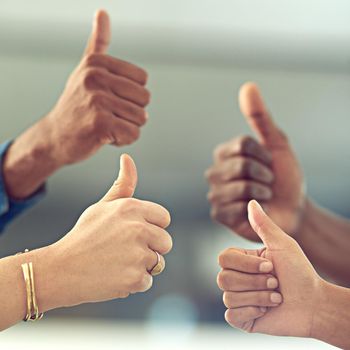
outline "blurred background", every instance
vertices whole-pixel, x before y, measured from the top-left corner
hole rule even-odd
[[[98,346],[110,349],[125,347],[151,349],[159,345],[168,349],[261,348],[262,340],[269,349],[280,348],[321,349],[330,347],[320,342],[244,334],[228,327],[223,320],[224,309],[220,291],[216,288],[217,254],[227,246],[236,245],[248,248],[254,246],[210,221],[206,199],[207,185],[202,174],[211,163],[212,151],[217,144],[240,134],[250,134],[238,108],[237,95],[241,83],[252,79],[259,84],[275,120],[288,134],[302,164],[307,179],[308,193],[322,205],[343,215],[350,216],[350,143],[349,139],[350,117],[350,2],[346,0],[176,0],[53,1],[35,0],[0,0],[0,141],[11,139],[48,112],[59,96],[70,73],[78,63],[90,32],[93,13],[98,8],[106,8],[112,18],[113,34],[110,54],[141,65],[149,72],[152,101],[149,111],[150,118],[143,130],[141,139],[133,146],[120,149],[108,146],[88,161],[62,170],[51,178],[48,184],[48,195],[42,202],[11,225],[0,241],[0,257],[28,248],[40,247],[55,241],[68,231],[85,208],[100,198],[110,186],[118,172],[118,158],[121,152],[129,152],[136,160],[140,179],[136,196],[161,203],[171,211],[173,219],[170,231],[174,239],[174,248],[167,260],[167,271],[157,278],[151,291],[125,300],[79,306],[50,312],[42,323],[34,325],[22,324],[0,334],[0,347],[5,349],[34,348],[94,349]]]

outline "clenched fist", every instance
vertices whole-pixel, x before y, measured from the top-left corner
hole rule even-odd
[[[155,203],[132,198],[137,180],[137,174],[135,164],[129,156],[123,155],[121,159],[121,169],[118,179],[104,197],[98,202],[86,209],[70,232],[57,242],[47,248],[51,252],[46,265],[51,270],[42,272],[38,271],[38,290],[44,293],[40,298],[42,310],[47,310],[59,307],[126,297],[131,293],[144,292],[152,286],[152,277],[150,272],[158,264],[158,257],[156,251],[160,256],[162,265],[165,265],[163,255],[167,254],[172,248],[172,238],[165,229],[170,223],[170,214],[166,209]],[[49,292],[45,293],[49,287]]]
[[[47,179],[51,175],[63,166],[83,160],[92,155],[105,144],[111,144],[120,146],[130,144],[137,140],[140,134],[140,129],[148,119],[145,109],[150,100],[150,93],[145,87],[147,80],[147,73],[142,69],[132,64],[110,56],[106,52],[109,46],[111,34],[109,18],[107,13],[101,10],[96,13],[91,35],[81,61],[70,77],[61,96],[52,110],[44,117],[15,139],[7,151],[3,164],[3,173],[7,192],[13,199],[23,199],[33,194]]]
[[[144,108],[150,102],[150,94],[145,87],[147,80],[147,73],[142,69],[132,64],[113,57],[106,54],[110,41],[111,32],[109,18],[106,12],[100,10],[95,16],[92,33],[81,61],[67,82],[65,89],[57,104],[47,118],[49,134],[53,147],[53,152],[56,160],[63,164],[73,163],[86,158],[94,153],[104,144],[127,145],[138,139],[140,132],[140,128],[147,121],[147,114]]]
[[[210,185],[210,190],[208,194],[208,199],[212,205],[211,214],[213,219],[225,225],[237,233],[251,240],[260,240],[249,224],[247,214],[247,205],[250,199],[259,200],[271,218],[283,229],[291,235],[296,234],[300,223],[305,199],[302,172],[292,149],[285,134],[278,128],[270,116],[264,104],[257,86],[252,83],[246,83],[240,90],[239,98],[240,108],[252,130],[257,134],[258,140],[248,136],[239,137],[218,146],[214,152],[214,164],[207,170],[206,175]]]
[[[249,250],[243,251],[235,249],[226,250],[219,256],[219,262],[223,269],[218,276],[219,287],[224,291],[224,301],[227,309],[225,316],[228,323],[235,327],[250,332],[256,332],[277,335],[284,335],[306,337],[316,337],[315,323],[320,304],[329,303],[324,294],[327,284],[318,275],[295,240],[280,229],[263,211],[257,202],[253,201],[249,203],[249,220],[252,228],[263,241],[265,248],[258,250]]]

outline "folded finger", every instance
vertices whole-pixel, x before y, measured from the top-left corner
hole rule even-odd
[[[142,214],[145,220],[149,223],[158,226],[163,229],[169,226],[171,221],[171,217],[169,211],[159,204],[147,201],[142,201]]]
[[[225,314],[225,318],[228,323],[233,327],[245,330],[246,331],[251,332],[254,324],[254,320],[265,315],[266,309],[258,307],[249,306],[245,307],[226,310]]]
[[[146,84],[148,76],[145,70],[133,64],[105,54],[94,54],[87,57],[86,59],[89,66],[103,68],[115,75],[122,76],[135,82],[142,85]]]
[[[228,248],[223,251],[219,256],[219,265],[224,269],[230,269],[242,272],[250,273],[254,274],[271,272],[273,270],[273,266],[272,262],[267,259],[259,257],[260,256],[249,255],[241,251],[234,248]]]
[[[232,270],[225,269],[220,271],[217,277],[217,283],[220,289],[224,291],[233,291],[237,292],[254,291],[262,290],[273,289],[277,288],[278,284],[278,280],[274,276],[270,274],[252,274],[244,273]]]
[[[242,136],[244,137],[239,137],[222,144],[217,147],[214,152],[214,161],[219,162],[223,160],[231,157],[240,155],[249,156],[261,161],[266,164],[271,165],[272,157],[270,152],[253,138],[249,136]]]
[[[227,182],[232,180],[243,179],[249,179],[258,181],[269,184],[273,181],[274,177],[273,173],[270,168],[263,163],[250,157],[236,156],[224,160],[220,163],[215,163],[211,168],[207,170],[206,174],[207,180],[211,183],[218,183]]]
[[[224,303],[227,308],[234,308],[246,306],[254,306],[271,307],[278,306],[282,301],[282,296],[280,293],[273,291],[259,291],[237,292],[228,291],[223,293],[223,299]]]
[[[222,204],[227,204],[231,202],[238,201],[254,199],[261,201],[266,201],[271,199],[273,195],[271,188],[258,182],[253,181],[249,180],[237,180],[232,182],[218,185],[212,186],[208,194],[208,199],[211,203]]]
[[[161,254],[164,255],[168,253],[172,248],[172,238],[168,232],[162,228],[158,226],[151,224],[149,224],[148,241],[148,245],[151,250],[156,251]]]

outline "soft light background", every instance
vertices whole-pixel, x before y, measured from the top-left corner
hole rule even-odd
[[[157,278],[152,291],[123,300],[50,312],[44,321],[35,325],[22,324],[0,334],[0,348],[15,349],[23,347],[39,349],[94,349],[98,346],[108,349],[130,348],[205,349],[261,348],[262,343],[270,349],[279,348],[322,349],[328,346],[315,341],[242,334],[223,324],[224,309],[215,282],[217,270],[216,257],[219,251],[230,245],[252,246],[209,220],[206,199],[207,186],[202,174],[211,162],[211,153],[216,144],[249,131],[237,107],[237,93],[240,85],[249,79],[258,82],[276,120],[289,135],[305,171],[309,194],[323,205],[339,213],[350,216],[349,194],[350,154],[349,128],[350,58],[350,2],[345,0],[185,0],[51,1],[0,0],[0,140],[12,138],[49,111],[57,99],[69,74],[78,62],[91,28],[91,18],[96,9],[102,7],[109,11],[113,27],[113,40],[110,53],[141,65],[148,70],[153,98],[149,109],[150,119],[139,141],[133,146],[121,149],[106,147],[90,160],[62,170],[49,180],[47,198],[10,227],[0,241],[0,255],[5,256],[27,248],[34,248],[55,241],[69,230],[83,210],[103,194],[115,178],[118,168],[118,158],[121,152],[129,152],[137,162],[140,180],[136,196],[159,202],[172,211],[173,221],[170,230],[174,238],[174,251],[168,256],[166,272]]]

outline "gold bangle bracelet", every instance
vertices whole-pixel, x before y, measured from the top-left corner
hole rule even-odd
[[[36,297],[34,277],[33,262],[25,263],[21,265],[25,283],[26,288],[27,300],[27,312],[25,318],[23,319],[25,322],[29,320],[31,321],[35,321],[39,320],[43,317],[43,313],[39,313],[39,310]],[[25,252],[29,251],[26,248]]]

